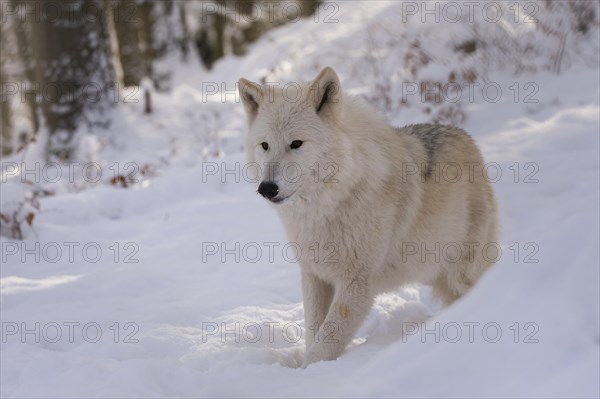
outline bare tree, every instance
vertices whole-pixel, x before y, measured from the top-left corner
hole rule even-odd
[[[72,151],[72,139],[74,133],[80,124],[107,126],[109,122],[104,113],[113,103],[110,92],[115,80],[114,69],[112,68],[109,38],[101,0],[78,0],[54,4],[59,6],[59,12],[51,14],[44,11],[39,2],[28,0],[17,0],[17,5],[24,10],[34,10],[34,13],[18,13],[12,16],[16,21],[20,49],[24,57],[25,74],[31,84],[36,95],[31,106],[35,109],[39,108],[50,135],[48,152],[60,158],[69,158]]]

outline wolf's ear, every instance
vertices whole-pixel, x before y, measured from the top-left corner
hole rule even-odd
[[[331,68],[326,66],[310,84],[308,94],[308,101],[314,108],[319,116],[331,116],[336,117],[341,107],[342,95],[340,82],[337,73]]]
[[[264,95],[262,88],[259,84],[251,82],[243,78],[238,81],[238,87],[239,93],[247,115],[248,121],[250,123],[254,120],[257,114],[260,102],[261,102]]]

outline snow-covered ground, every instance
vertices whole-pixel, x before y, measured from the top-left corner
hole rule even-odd
[[[2,336],[0,394],[4,397],[194,397],[231,396],[484,397],[600,397],[599,148],[600,113],[597,30],[589,43],[588,57],[570,53],[560,74],[543,70],[544,48],[528,62],[539,67],[519,73],[490,63],[476,82],[497,84],[503,91],[497,102],[481,96],[460,103],[466,118],[462,126],[476,139],[492,171],[500,172],[493,185],[501,207],[502,252],[498,262],[467,296],[445,310],[430,300],[427,287],[407,287],[380,297],[349,350],[337,361],[317,363],[304,370],[297,368],[302,359],[304,327],[298,265],[274,210],[255,194],[255,186],[245,179],[243,147],[244,115],[233,94],[212,94],[216,85],[232,91],[238,78],[278,80],[310,79],[326,64],[335,68],[352,94],[376,96],[375,83],[391,81],[392,106],[375,101],[392,123],[400,125],[431,120],[419,100],[404,107],[395,106],[403,82],[444,77],[457,65],[468,69],[470,60],[452,58],[448,43],[469,36],[464,24],[398,23],[403,7],[396,2],[338,3],[334,24],[310,19],[276,29],[257,42],[246,57],[222,59],[211,73],[181,68],[179,82],[170,94],[156,94],[154,115],[143,116],[141,104],[123,104],[116,111],[110,132],[80,133],[74,184],[44,182],[51,170],[30,173],[28,177],[56,194],[40,198],[40,207],[22,242],[0,236],[2,263],[0,274]],[[416,73],[396,70],[411,45],[399,43],[398,31],[418,36],[433,60]],[[21,194],[20,176],[2,179],[3,203]],[[104,173],[98,184],[81,178],[81,167],[91,165]],[[111,177],[130,173],[140,181],[125,188],[110,183]],[[24,156],[35,160],[34,144]],[[332,10],[321,10],[320,19],[330,15]]]

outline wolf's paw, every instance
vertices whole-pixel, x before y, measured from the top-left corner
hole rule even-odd
[[[335,348],[329,347],[323,344],[315,343],[305,352],[305,356],[301,368],[304,369],[309,365],[316,362],[325,361],[336,360],[338,356],[336,353]]]

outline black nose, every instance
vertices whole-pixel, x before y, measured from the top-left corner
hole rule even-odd
[[[263,182],[259,185],[258,189],[258,193],[264,197],[268,199],[271,199],[278,195],[278,187],[275,183],[271,182]]]

